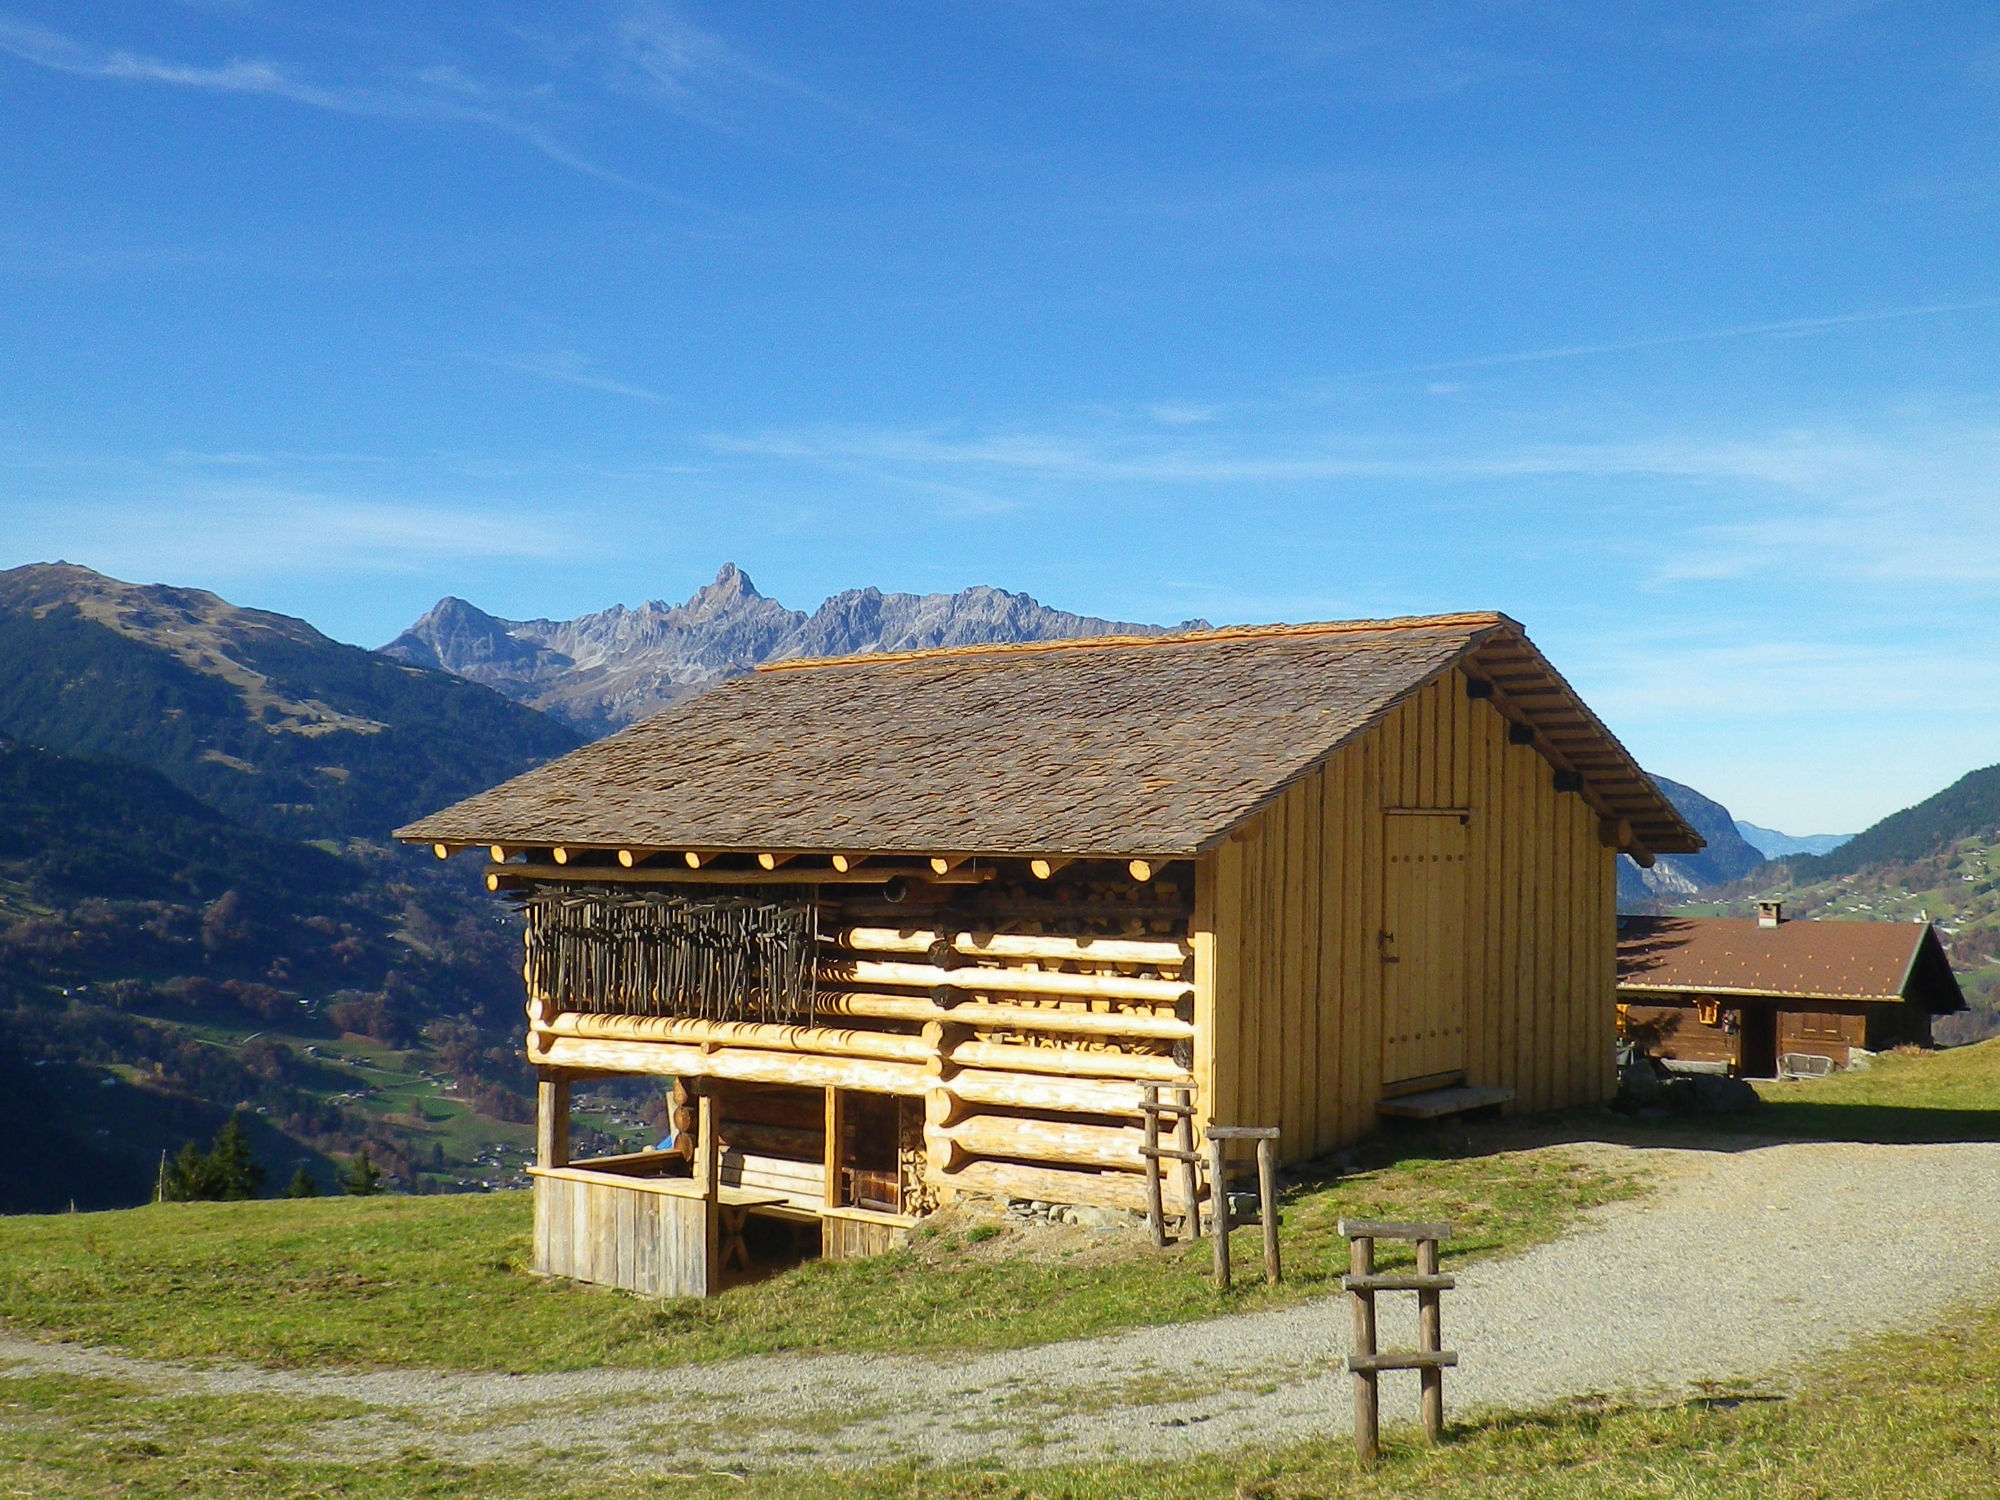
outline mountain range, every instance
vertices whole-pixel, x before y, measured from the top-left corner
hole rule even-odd
[[[1850,840],[1852,834],[1823,834],[1795,836],[1738,819],[1734,823],[1739,834],[1768,859],[1778,859],[1797,854],[1827,854]]]
[[[952,594],[883,593],[877,589],[849,590],[829,598],[808,614],[759,594],[748,575],[731,562],[683,604],[654,600],[631,609],[621,605],[569,620],[507,620],[488,614],[462,599],[447,597],[381,650],[382,655],[413,666],[451,672],[552,716],[588,738],[606,734],[721,680],[771,660],[1116,634],[1158,634],[1169,627],[1114,621],[1051,609],[1024,594],[977,586]],[[1189,621],[1175,629],[1201,628],[1206,622]]]

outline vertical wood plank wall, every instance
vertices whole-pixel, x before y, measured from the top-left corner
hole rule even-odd
[[[710,1205],[699,1199],[644,1192],[620,1183],[603,1184],[540,1176],[534,1178],[534,1241],[532,1269],[537,1274],[610,1285],[656,1297],[708,1296],[712,1252],[708,1249]]]
[[[1402,704],[1382,724],[1298,784],[1202,863],[1197,882],[1197,1078],[1208,1117],[1221,1124],[1279,1124],[1283,1158],[1300,1160],[1354,1141],[1375,1130],[1382,1082],[1382,975],[1378,947],[1383,891],[1383,812],[1392,808],[1460,808],[1470,812],[1467,897],[1461,921],[1442,928],[1465,947],[1467,1081],[1515,1089],[1519,1109],[1542,1110],[1602,1101],[1614,1091],[1616,854],[1600,844],[1598,815],[1578,794],[1554,791],[1551,767],[1533,747],[1509,744],[1507,721],[1486,701],[1467,698],[1465,677],[1455,670]]]

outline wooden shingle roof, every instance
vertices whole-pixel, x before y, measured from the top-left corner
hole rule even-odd
[[[1457,665],[1490,687],[1496,708],[1537,730],[1537,745],[1608,818],[1627,822],[1634,841],[1656,852],[1693,852],[1702,841],[1507,616],[1475,614],[952,649],[770,664],[403,829],[396,836],[420,843],[1097,857],[1186,856],[1208,851],[1296,779],[1383,718],[1399,701]]]
[[[1618,950],[1618,987],[1621,994],[1710,995],[1793,1000],[1909,1002],[1937,1015],[1965,1009],[1964,998],[1934,929],[1926,922],[1788,920],[1767,928],[1752,918],[1621,917]]]

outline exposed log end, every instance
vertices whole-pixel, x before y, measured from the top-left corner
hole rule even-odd
[[[1030,870],[1036,879],[1045,881],[1051,879],[1054,875],[1075,861],[1067,858],[1038,858],[1030,861]]]
[[[1148,860],[1135,859],[1128,863],[1128,872],[1134,881],[1142,884],[1151,882],[1156,872],[1154,864]]]
[[[551,854],[555,863],[559,865],[566,865],[570,858],[570,851],[565,847],[559,846],[552,849]]]
[[[441,860],[447,859],[451,852],[449,846],[443,843],[433,843],[432,850],[435,857]]]

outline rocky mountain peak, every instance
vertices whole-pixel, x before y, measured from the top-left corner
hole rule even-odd
[[[1158,633],[1164,627],[1109,621],[1047,608],[1030,597],[980,585],[952,594],[885,593],[874,587],[846,591],[826,600],[809,615],[760,594],[742,568],[726,562],[711,581],[678,606],[658,599],[631,609],[618,605],[570,620],[503,621],[456,599],[444,600],[383,651],[410,664],[443,667],[558,717],[585,734],[603,734],[767,660],[1123,633]]]
[[[763,601],[748,575],[732,562],[725,562],[713,582],[698,590],[679,610],[683,618],[689,624],[702,623],[740,608],[754,601]]]

